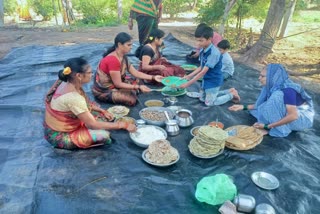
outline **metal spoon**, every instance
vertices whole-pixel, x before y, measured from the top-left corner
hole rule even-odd
[[[149,91],[161,92],[162,90],[162,88],[158,89],[152,89]]]
[[[167,111],[164,111],[164,113],[168,121],[170,121],[170,118]]]

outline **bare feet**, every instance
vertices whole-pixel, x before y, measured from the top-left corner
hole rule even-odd
[[[236,103],[240,103],[240,97],[236,89],[235,88],[231,88],[230,91],[230,92],[233,96],[232,102]]]

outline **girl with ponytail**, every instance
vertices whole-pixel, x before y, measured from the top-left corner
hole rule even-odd
[[[180,67],[171,63],[161,56],[160,49],[162,47],[163,43],[164,32],[159,29],[154,29],[150,34],[143,46],[140,46],[137,50],[135,54],[141,61],[139,69],[143,73],[151,75],[160,75],[164,77],[169,76],[176,76],[183,77],[185,74],[185,70]]]

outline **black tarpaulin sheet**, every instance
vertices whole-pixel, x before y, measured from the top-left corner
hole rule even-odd
[[[235,151],[226,149],[222,155],[212,159],[199,159],[191,155],[187,146],[192,137],[189,132],[192,127],[181,129],[180,135],[167,138],[179,152],[181,157],[179,162],[169,168],[157,168],[149,165],[142,160],[141,156],[143,149],[132,143],[126,131],[113,131],[112,136],[114,140],[112,145],[93,149],[71,151],[54,149],[43,139],[44,96],[57,77],[57,71],[62,68],[64,62],[67,58],[82,56],[95,68],[107,44],[82,44],[69,46],[31,46],[14,49],[0,61],[0,111],[1,115],[0,146],[0,213],[200,213],[218,213],[218,206],[213,206],[198,202],[194,196],[196,185],[202,177],[222,173],[228,174],[233,178],[239,193],[253,195],[258,203],[269,203],[280,213],[318,213],[320,209],[320,191],[319,187],[320,169],[320,150],[319,143],[320,124],[317,113],[313,128],[302,132],[292,133],[289,137],[280,139],[266,136],[261,144],[249,151]],[[228,127],[239,124],[249,125],[254,123],[254,119],[245,112],[234,113],[227,110],[231,103],[216,107],[207,107],[197,101],[186,96],[180,96],[177,104],[191,110],[195,120],[194,126],[205,124],[218,118]],[[240,64],[236,64],[235,77],[225,83],[224,88],[234,87],[238,89],[244,103],[252,103],[259,93],[258,72]],[[169,36],[165,41],[166,48],[163,53],[175,64],[186,64],[184,56],[192,49],[187,45],[182,43]],[[280,187],[273,191],[261,190],[251,181],[250,176],[254,171],[265,171],[273,174],[280,180]],[[143,107],[144,101],[153,98],[163,99],[159,91],[140,95],[138,104],[130,110],[130,116],[138,118],[138,113]],[[311,93],[317,110],[319,106],[318,94]],[[84,87],[91,98],[90,83]],[[199,86],[194,84],[189,90],[196,91]],[[134,57],[130,57],[131,63],[139,63]],[[106,109],[110,104],[100,104]]]

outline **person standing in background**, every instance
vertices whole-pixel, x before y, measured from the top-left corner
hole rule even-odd
[[[147,39],[148,38],[151,31],[158,28],[158,24],[160,21],[162,14],[162,0],[135,0],[131,8],[130,13],[128,25],[130,31],[131,30],[133,29],[133,18],[137,21],[139,37],[139,41],[140,45],[144,44],[144,43]]]

